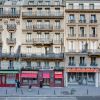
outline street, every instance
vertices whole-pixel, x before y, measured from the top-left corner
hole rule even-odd
[[[80,96],[76,97],[0,97],[0,100],[100,100],[100,96],[87,96],[81,97],[83,96]]]

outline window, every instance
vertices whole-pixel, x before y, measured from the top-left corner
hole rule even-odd
[[[91,15],[91,23],[96,22],[97,22],[96,17],[96,15]]]
[[[41,62],[39,60],[37,63],[37,67],[41,67]]]
[[[70,22],[72,19],[72,21],[76,19],[75,18],[74,14],[70,14],[69,17]]]
[[[85,17],[84,13],[83,15],[82,13],[80,16],[80,23],[85,23],[86,22]]]
[[[91,36],[92,35],[91,37],[95,37],[96,35],[96,28],[94,27],[91,28],[91,34],[92,32]]]
[[[31,66],[31,61],[27,61],[26,64],[27,62],[27,66],[26,67],[30,68]]]
[[[28,4],[30,5],[34,5],[34,1],[29,1]]]
[[[49,67],[49,62],[47,60],[45,63],[45,67]]]
[[[42,20],[37,20],[37,28],[41,28],[42,26]]]
[[[90,4],[90,9],[94,9],[94,4]]]
[[[80,57],[80,66],[84,66],[85,64],[85,57]]]
[[[29,54],[30,56],[32,48],[29,46],[27,48],[27,54]]]
[[[42,34],[41,33],[37,33],[37,39],[41,39],[42,38]]]
[[[3,8],[0,8],[0,15],[4,14],[3,13]]]
[[[55,47],[55,53],[60,53],[60,47]]]
[[[74,36],[74,27],[70,27],[70,36]]]
[[[60,29],[60,20],[56,20],[55,23],[55,27],[56,29]]]
[[[55,15],[58,16],[60,15],[60,8],[55,8]]]
[[[50,15],[50,8],[45,8],[45,12],[46,10],[45,15],[48,15],[46,16]]]
[[[96,66],[97,65],[96,62],[96,57],[91,57],[91,66]]]
[[[37,16],[42,16],[43,12],[42,14],[42,8],[37,8]]]
[[[70,66],[74,65],[74,57],[69,57],[69,65],[72,65]]]
[[[69,45],[68,46],[69,52],[74,52],[75,50],[75,42],[71,41],[69,41]]]
[[[59,67],[60,63],[61,62],[56,61],[58,62],[55,62],[55,67]]]
[[[60,40],[60,33],[55,33],[55,40]]]
[[[13,61],[11,59],[9,62],[9,68],[12,68],[13,66]]]
[[[42,5],[43,1],[39,0],[41,1],[38,1],[38,5]]]
[[[48,40],[49,38],[49,33],[45,33],[45,40]]]
[[[14,47],[12,46],[10,46],[10,54],[13,54],[14,52]]]
[[[60,5],[60,1],[58,0],[56,2],[55,0],[55,5]]]
[[[29,42],[32,40],[31,37],[32,33],[27,33],[26,37],[26,41]]]
[[[45,22],[45,28],[48,28],[46,29],[50,28],[50,21],[49,20],[45,20],[44,24]]]
[[[11,12],[14,16],[16,13],[16,8],[11,8]]]
[[[28,15],[32,15],[32,8],[27,8],[28,12]]]
[[[50,1],[45,1],[45,5],[50,5]]]
[[[80,27],[80,36],[83,37],[84,37],[84,36],[85,31],[84,33],[84,27]]]
[[[69,4],[68,8],[71,9],[73,9],[73,7],[74,9],[73,4]]]
[[[79,4],[79,9],[84,9],[84,4]]]
[[[30,28],[31,30],[32,26],[32,20],[27,20],[26,27],[26,28]]]

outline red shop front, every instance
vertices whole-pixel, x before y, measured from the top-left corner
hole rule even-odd
[[[31,84],[33,86],[38,86],[38,71],[22,71],[20,75],[21,86],[22,85],[30,85]]]
[[[15,84],[15,80],[19,80],[19,71],[11,70],[4,70],[0,71],[0,87],[14,87],[16,83]]]
[[[55,71],[54,74],[54,83],[55,87],[63,87],[64,86],[64,82],[63,71]]]

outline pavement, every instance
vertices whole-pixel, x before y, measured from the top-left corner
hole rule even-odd
[[[97,88],[93,86],[77,86],[61,87],[45,87],[41,88],[37,87],[33,87],[30,89],[29,90],[27,85],[26,87],[22,87],[16,90],[16,88],[14,87],[1,87],[0,90],[0,97],[77,97],[81,96],[80,97],[84,96],[86,97],[91,96],[95,97],[93,96],[98,96],[96,97],[100,96],[100,87],[98,88]]]

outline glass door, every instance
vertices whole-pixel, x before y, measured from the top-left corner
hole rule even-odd
[[[43,86],[49,86],[50,84],[50,79],[48,78],[43,78]]]

